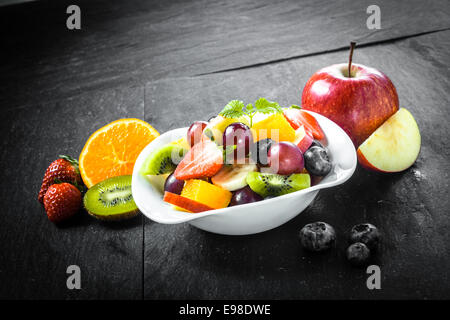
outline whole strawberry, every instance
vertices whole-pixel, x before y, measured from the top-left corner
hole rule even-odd
[[[43,202],[44,196],[48,188],[52,185],[56,183],[63,182],[68,182],[77,185],[81,185],[81,177],[79,171],[78,165],[78,161],[69,156],[61,155],[59,159],[53,161],[47,169],[45,173],[39,193],[38,198],[39,202]]]
[[[60,183],[58,184],[54,184],[50,186],[44,196],[43,203],[48,217],[50,221],[55,222],[60,222],[72,216],[77,213],[81,206],[82,200],[81,192],[78,188],[73,185],[69,183]]]

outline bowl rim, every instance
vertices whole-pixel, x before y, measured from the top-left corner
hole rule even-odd
[[[350,138],[344,130],[331,120],[321,115],[311,111],[303,110],[313,115],[319,122],[325,121],[329,122],[339,130],[344,136],[347,141],[347,146],[352,150],[351,159],[351,167],[347,169],[340,169],[344,174],[331,181],[321,184],[321,182],[311,187],[273,198],[257,202],[247,204],[195,213],[184,212],[175,210],[168,205],[167,209],[175,211],[180,214],[180,218],[176,219],[161,219],[162,214],[153,214],[145,209],[144,205],[141,205],[141,197],[134,198],[136,204],[141,212],[150,219],[156,222],[164,224],[175,224],[182,223],[209,216],[219,214],[224,215],[230,212],[235,212],[243,209],[262,205],[263,204],[272,203],[276,201],[281,201],[302,196],[308,193],[336,186],[344,183],[351,177],[356,169],[357,163],[357,157],[355,148]],[[135,163],[132,176],[132,194],[141,194],[134,191],[138,188],[138,182],[139,169],[136,164],[143,162],[143,157],[153,145],[157,145],[159,141],[163,140],[168,136],[175,136],[179,132],[186,132],[189,127],[183,127],[170,130],[162,134],[147,145],[140,153]],[[329,138],[325,130],[323,131],[329,140]],[[161,196],[160,202],[164,202]],[[336,169],[334,164],[333,170]]]

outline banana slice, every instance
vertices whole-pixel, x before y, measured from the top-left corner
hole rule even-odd
[[[162,193],[164,193],[164,187],[165,181],[170,174],[171,173],[166,173],[168,174],[154,175],[148,175],[146,176],[148,180],[153,186],[155,189]]]
[[[257,171],[257,166],[254,164],[240,164],[231,166],[227,165],[223,166],[221,170],[215,175],[211,179],[212,183],[225,189],[230,191],[234,191],[242,188],[247,185],[246,178],[249,172]]]

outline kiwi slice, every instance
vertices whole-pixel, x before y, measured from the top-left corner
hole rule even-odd
[[[89,189],[84,196],[83,201],[85,208],[90,215],[102,220],[120,220],[133,217],[139,212],[132,195],[131,188],[132,175],[124,175],[110,178],[98,183]]]
[[[169,173],[173,172],[178,164],[187,152],[187,150],[179,145],[175,144],[168,144],[156,150],[150,154],[144,162],[139,172],[143,175],[157,175]]]
[[[249,172],[247,175],[246,180],[251,189],[256,193],[264,197],[272,196],[272,197],[286,194],[304,189],[310,187],[311,183],[309,174],[299,174],[283,175],[267,173],[255,172]]]

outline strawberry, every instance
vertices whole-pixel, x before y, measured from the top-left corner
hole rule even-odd
[[[204,139],[192,147],[183,159],[178,165],[174,173],[175,178],[182,180],[184,180],[196,178],[211,177],[217,173],[223,167],[223,149],[219,148],[215,143],[208,139]]]
[[[311,133],[314,139],[320,140],[324,138],[325,136],[319,124],[315,118],[310,114],[302,110],[294,108],[286,108],[283,112],[285,118],[295,130],[299,128],[303,124],[307,133]]]
[[[50,186],[44,196],[43,200],[45,209],[48,217],[50,221],[55,222],[59,222],[64,220],[72,216],[77,213],[81,206],[82,198],[81,193],[79,189],[73,185],[69,183],[60,183],[58,184],[54,184]]]
[[[49,187],[54,184],[60,182],[68,182],[77,185],[81,184],[81,178],[78,167],[78,161],[68,156],[60,156],[60,158],[52,162],[47,169],[45,173],[39,193],[38,198],[39,202],[43,202],[44,195]]]

